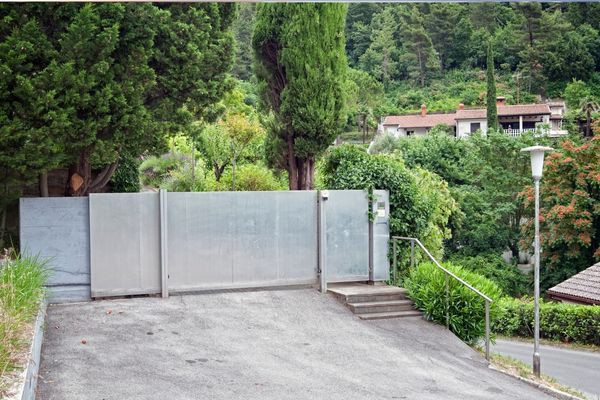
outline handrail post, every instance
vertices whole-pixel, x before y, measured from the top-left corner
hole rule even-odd
[[[392,239],[393,249],[393,281],[394,285],[398,284],[397,279],[397,241],[396,239]]]
[[[414,240],[412,239],[410,240],[411,252],[411,269],[415,268],[414,267]]]
[[[449,312],[449,277],[448,273],[445,273],[445,300],[446,321],[446,325],[447,329],[450,329]]]
[[[485,303],[485,352],[486,360],[488,360],[489,362],[490,356],[490,305],[488,300],[486,298]]]

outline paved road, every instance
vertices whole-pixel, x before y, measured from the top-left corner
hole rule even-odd
[[[545,400],[551,397],[525,383],[488,368],[484,359],[441,326],[429,323],[420,318],[373,321],[362,321],[331,296],[307,289],[225,293],[103,301],[49,307],[40,370],[38,400],[146,400],[161,399],[196,400],[200,399],[289,400],[295,399],[360,400],[409,399]]]
[[[600,353],[595,352],[571,350],[552,346],[541,345],[540,349],[541,365],[541,373],[554,377],[560,382],[583,392],[592,400],[600,399]],[[533,347],[533,342],[529,343],[516,341],[511,341],[498,339],[496,344],[492,346],[492,351],[498,353],[510,356],[531,365],[532,361]]]

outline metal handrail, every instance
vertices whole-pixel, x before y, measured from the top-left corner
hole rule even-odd
[[[457,281],[484,299],[485,303],[485,357],[489,362],[490,342],[490,314],[489,316],[490,305],[493,301],[491,298],[472,286],[456,275],[441,265],[417,238],[404,237],[398,236],[392,236],[393,246],[393,260],[394,274],[397,269],[396,244],[397,240],[411,241],[411,267],[414,267],[414,242],[418,245],[435,265],[445,273],[446,321],[446,325],[449,330],[449,276]]]

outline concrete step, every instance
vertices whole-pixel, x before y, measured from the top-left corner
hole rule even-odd
[[[356,315],[361,319],[366,320],[387,319],[391,318],[414,317],[418,317],[423,316],[421,312],[417,310],[413,310],[411,311],[402,311],[390,312],[372,313],[362,314]]]
[[[413,302],[409,300],[389,300],[387,301],[376,301],[353,303],[347,303],[347,306],[356,314],[375,313],[386,312],[405,311],[409,311],[414,310]]]
[[[359,303],[372,302],[391,301],[406,300],[407,298],[406,293],[399,293],[394,294],[364,295],[349,295],[340,297],[340,301],[341,300],[347,303]]]

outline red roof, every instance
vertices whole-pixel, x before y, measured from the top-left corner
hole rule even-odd
[[[513,105],[497,106],[498,116],[508,116],[531,115],[550,115],[551,113],[548,104],[523,104],[521,105]],[[485,108],[482,109],[471,109],[457,110],[455,119],[484,119],[488,116]]]
[[[547,290],[547,294],[556,299],[564,299],[581,303],[594,304],[600,305],[600,263],[597,263],[573,276],[559,284]]]
[[[382,125],[392,125],[397,126],[400,128],[430,128],[437,125],[444,125],[455,126],[455,113],[437,114],[432,113],[424,116],[420,114],[389,116],[385,117]]]

